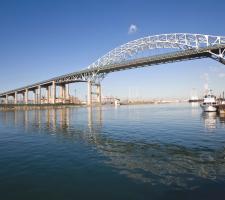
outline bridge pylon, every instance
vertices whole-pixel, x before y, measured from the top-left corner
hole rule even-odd
[[[51,103],[54,104],[56,103],[56,85],[55,81],[52,81],[51,90]]]
[[[98,103],[96,104],[100,105],[102,104],[101,99],[101,86],[100,82],[98,83],[96,83],[90,80],[88,80],[87,83],[88,88],[87,91],[87,104],[88,106],[92,106],[93,104],[94,103]],[[93,102],[93,96],[95,96],[95,102]]]
[[[14,97],[14,104],[17,104],[17,92],[15,92]]]

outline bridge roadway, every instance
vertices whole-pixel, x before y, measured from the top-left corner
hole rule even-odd
[[[206,58],[212,58],[224,64],[225,64],[225,60],[215,55],[219,55],[221,51],[225,51],[225,45],[214,45],[216,46],[206,47],[195,49],[184,50],[171,53],[164,54],[135,59],[130,60],[122,62],[116,64],[112,64],[95,68],[91,68],[72,73],[57,77],[30,85],[13,90],[5,92],[0,94],[0,99],[5,99],[5,103],[8,104],[8,97],[10,96],[14,97],[14,103],[17,104],[17,95],[22,94],[25,104],[28,104],[28,93],[33,90],[34,94],[34,104],[42,103],[41,96],[41,92],[42,88],[45,88],[47,93],[46,103],[56,103],[56,86],[60,86],[60,95],[63,99],[68,98],[69,95],[65,85],[76,82],[88,82],[88,102],[90,105],[91,97],[92,93],[97,95],[99,103],[101,100],[101,92],[100,84],[93,84],[93,78],[100,76],[104,76],[109,73],[136,68],[144,67],[161,64],[176,62],[180,61],[197,59]],[[92,90],[92,86],[97,86],[97,91],[95,94]],[[65,103],[64,99],[62,103]]]

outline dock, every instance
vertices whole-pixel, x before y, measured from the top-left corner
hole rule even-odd
[[[221,113],[225,113],[225,104],[219,104],[217,107],[218,112]]]

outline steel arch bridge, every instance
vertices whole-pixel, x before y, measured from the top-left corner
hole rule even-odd
[[[97,68],[106,66],[112,64],[118,63],[124,61],[137,53],[141,51],[150,50],[161,48],[177,49],[181,50],[198,49],[206,47],[211,47],[217,45],[225,45],[225,37],[220,36],[204,35],[200,34],[180,33],[173,33],[171,34],[164,34],[145,37],[129,42],[118,47],[109,52],[100,58],[95,62],[88,66],[88,68]],[[220,56],[225,53],[221,52]]]
[[[170,33],[144,37],[136,40],[131,41],[112,50],[87,67],[86,69],[76,72],[57,77],[44,81],[23,87],[0,94],[0,98],[7,98],[9,96],[14,96],[16,100],[17,94],[23,94],[27,98],[29,91],[33,91],[36,95],[36,90],[39,90],[39,103],[40,101],[41,88],[46,88],[49,92],[49,87],[51,87],[52,94],[49,94],[48,99],[54,99],[50,102],[55,103],[56,90],[55,90],[56,86],[62,86],[62,95],[65,95],[65,85],[74,82],[91,82],[99,85],[100,81],[108,74],[112,72],[155,65],[180,61],[204,58],[211,58],[225,64],[225,36],[219,36],[185,33]],[[166,49],[171,51],[166,53],[153,55],[154,56],[147,56],[136,58],[134,57],[141,52],[152,51],[158,49]]]
[[[172,33],[170,34],[163,34],[151,36],[144,37],[136,40],[131,41],[116,48],[110,51],[106,54],[88,66],[86,70],[83,70],[82,77],[80,73],[74,73],[59,77],[58,81],[60,82],[77,80],[81,79],[85,81],[90,79],[94,81],[99,78],[101,79],[105,77],[105,75],[111,72],[129,69],[130,68],[136,68],[140,67],[179,61],[186,60],[196,59],[208,57],[212,58],[224,64],[225,64],[225,36],[218,36],[197,34],[183,33]],[[156,49],[167,49],[176,51],[172,53],[162,54],[140,58],[138,59],[131,59],[137,54],[141,52],[148,51],[152,51]]]

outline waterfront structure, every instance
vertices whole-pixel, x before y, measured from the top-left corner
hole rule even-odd
[[[225,64],[225,37],[198,34],[180,33],[174,33],[170,34],[166,34],[150,36],[142,38],[129,42],[114,49],[87,67],[86,69],[76,72],[57,77],[51,79],[13,90],[2,93],[0,95],[1,103],[10,104],[9,98],[13,99],[13,104],[18,104],[18,96],[21,95],[23,104],[29,104],[28,96],[31,91],[33,94],[33,98],[32,102],[35,104],[49,103],[47,104],[65,103],[69,96],[68,86],[70,83],[81,82],[86,82],[88,86],[87,95],[87,103],[90,107],[92,104],[92,99],[93,95],[96,95],[98,103],[101,104],[101,81],[106,75],[112,72],[155,65],[175,62],[188,60],[199,59],[208,57]],[[160,49],[174,49],[179,50],[174,52],[146,57],[138,58],[134,58],[134,56],[143,51],[149,50]],[[47,91],[45,95],[47,100],[46,102],[42,102],[42,94],[43,90]],[[56,99],[56,88],[60,87],[60,97]],[[61,98],[61,101],[57,100]]]
[[[212,90],[208,90],[208,92],[204,97],[203,101],[200,105],[204,112],[216,112],[217,110],[217,101],[216,96],[212,95]]]
[[[197,102],[201,101],[201,98],[200,100],[197,94],[197,92],[195,88],[193,88],[191,94],[191,96],[189,100],[190,103]]]

